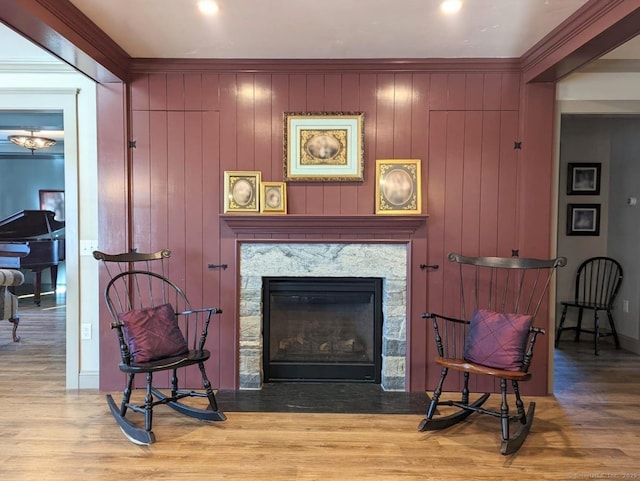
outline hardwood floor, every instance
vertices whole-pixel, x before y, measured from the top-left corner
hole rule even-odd
[[[154,423],[157,443],[149,447],[135,446],[125,439],[107,409],[103,394],[93,391],[70,392],[64,389],[64,310],[52,296],[44,296],[42,309],[31,307],[29,299],[21,303],[20,343],[12,343],[9,322],[0,323],[0,478],[9,481],[72,481],[130,479],[144,480],[157,479],[173,481],[204,479],[260,480],[488,480],[640,479],[640,427],[638,403],[640,396],[640,356],[616,350],[604,341],[600,357],[593,356],[590,343],[563,342],[556,356],[557,386],[555,396],[536,398],[536,418],[526,443],[516,455],[505,457],[499,454],[499,422],[493,418],[475,415],[445,432],[420,433],[415,429],[422,416],[381,414],[226,413],[229,419],[223,424],[204,424],[179,415],[162,406],[157,409]]]

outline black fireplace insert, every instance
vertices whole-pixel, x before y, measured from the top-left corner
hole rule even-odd
[[[382,307],[382,278],[336,277],[264,277],[263,282],[264,382],[280,381],[365,382],[380,383],[381,373]]]

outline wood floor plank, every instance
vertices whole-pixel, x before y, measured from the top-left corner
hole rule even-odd
[[[126,440],[109,413],[103,394],[95,391],[68,391],[64,388],[65,364],[64,309],[37,309],[27,301],[21,304],[20,343],[12,343],[9,323],[0,323],[0,479],[12,481],[73,481],[126,479],[183,481],[200,479],[301,481],[324,480],[370,481],[407,480],[510,480],[640,479],[640,424],[637,405],[640,398],[639,356],[615,350],[604,341],[600,356],[594,357],[590,342],[564,341],[556,354],[556,395],[525,399],[536,402],[536,417],[528,439],[517,454],[506,457],[499,454],[499,422],[492,417],[475,415],[445,431],[421,433],[415,430],[421,416],[384,414],[312,414],[227,412],[228,421],[211,425],[181,416],[162,406],[155,410],[154,429],[158,441],[150,447],[135,446]],[[42,307],[50,307],[57,300],[44,296]],[[500,400],[491,398],[487,403],[494,408]]]

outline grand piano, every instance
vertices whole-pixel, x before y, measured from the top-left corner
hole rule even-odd
[[[47,210],[22,210],[0,221],[0,242],[29,245],[29,254],[23,257],[0,257],[0,267],[30,270],[35,273],[34,292],[34,302],[39,306],[41,301],[42,273],[45,269],[50,268],[52,288],[56,290],[58,267],[59,263],[64,260],[64,238],[56,238],[54,234],[65,226],[64,222],[55,220],[55,213]]]

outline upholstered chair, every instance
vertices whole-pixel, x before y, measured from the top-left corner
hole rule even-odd
[[[0,269],[0,320],[7,320],[13,324],[12,331],[13,342],[17,342],[21,339],[16,333],[19,324],[18,309],[18,298],[8,288],[21,285],[24,281],[24,275],[19,270],[9,269]]]

